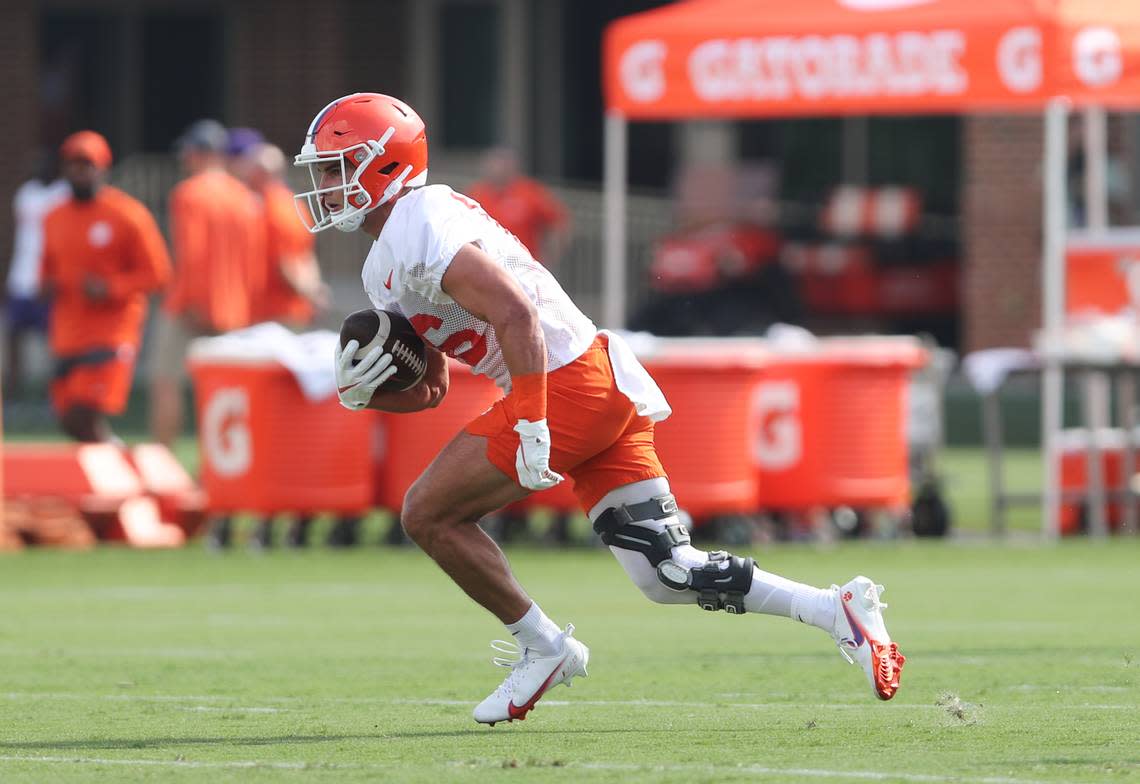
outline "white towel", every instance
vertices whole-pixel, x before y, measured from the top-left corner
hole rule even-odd
[[[276,322],[266,322],[215,337],[195,339],[191,344],[190,356],[200,362],[276,362],[292,372],[305,398],[315,402],[329,398],[336,394],[336,383],[333,357],[338,335],[325,329],[297,335]]]
[[[602,330],[600,334],[606,335],[608,339],[608,353],[618,389],[630,400],[639,415],[648,417],[656,423],[669,417],[672,411],[663,393],[648,372],[641,364],[630,347],[620,335],[608,330]]]

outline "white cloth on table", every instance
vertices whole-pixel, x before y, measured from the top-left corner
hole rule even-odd
[[[1015,348],[998,348],[976,351],[968,354],[963,361],[963,367],[967,377],[975,390],[982,394],[992,394],[998,390],[1010,373],[1019,370],[1039,368],[1040,363],[1035,353],[1028,350]]]
[[[334,396],[337,390],[333,359],[338,335],[330,330],[320,330],[297,334],[275,322],[267,322],[214,337],[198,338],[191,344],[190,359],[201,362],[216,361],[220,362],[231,361],[245,362],[268,361],[276,362],[291,372],[306,399],[316,402]]]

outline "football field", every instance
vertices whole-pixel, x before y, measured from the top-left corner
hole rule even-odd
[[[886,585],[888,625],[908,658],[901,694],[889,704],[873,699],[862,671],[844,662],[828,637],[809,627],[762,615],[736,617],[646,603],[605,551],[516,549],[508,553],[523,582],[557,622],[572,622],[591,649],[590,677],[551,692],[526,721],[489,728],[473,723],[471,709],[506,673],[490,664],[489,640],[505,635],[501,627],[471,603],[418,551],[371,547],[351,552],[207,553],[200,548],[152,553],[106,548],[87,553],[40,551],[0,558],[0,782],[144,781],[637,782],[807,781],[1024,783],[1140,780],[1140,540],[1074,542],[1051,548],[1034,545],[867,543],[835,547],[775,546],[753,552],[762,567],[816,584],[843,582],[861,571]]]

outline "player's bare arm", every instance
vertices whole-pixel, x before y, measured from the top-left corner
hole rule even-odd
[[[392,413],[411,413],[437,407],[446,396],[449,386],[449,369],[446,355],[425,343],[427,367],[423,380],[410,389],[398,392],[392,391],[377,390],[367,407]]]
[[[513,378],[534,373],[544,373],[546,368],[546,345],[536,307],[512,276],[490,256],[473,244],[467,244],[457,252],[442,279],[442,289],[467,311],[493,327],[499,340],[504,358]]]

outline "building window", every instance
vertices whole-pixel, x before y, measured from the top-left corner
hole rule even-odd
[[[481,148],[500,143],[499,120],[502,114],[501,75],[501,12],[498,4],[478,2],[443,3],[441,10],[442,141],[445,146],[452,149]]]

